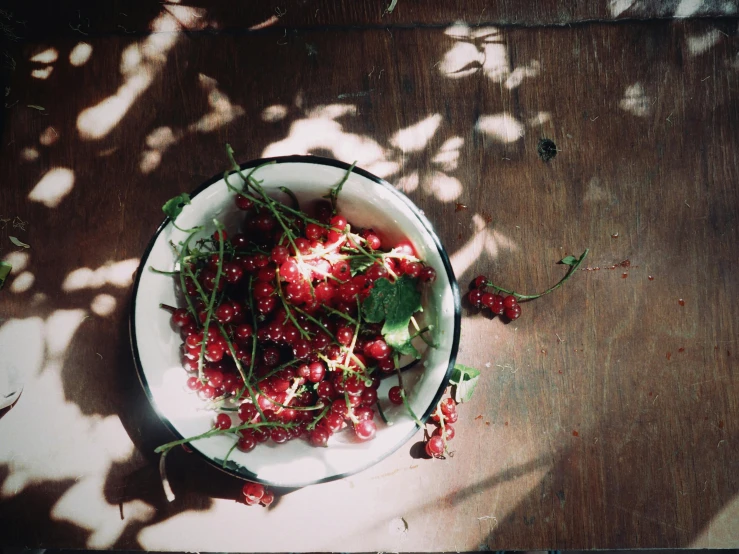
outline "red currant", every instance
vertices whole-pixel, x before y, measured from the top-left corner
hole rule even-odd
[[[245,196],[238,194],[235,198],[235,203],[237,207],[241,210],[245,211],[249,210],[254,206],[253,201]]]
[[[396,386],[391,387],[388,393],[389,400],[394,404],[398,405],[403,404],[402,390],[401,387],[396,385]]]
[[[326,447],[330,434],[329,430],[323,427],[317,427],[309,433],[309,440],[312,445],[318,447]]]
[[[482,298],[484,294],[480,289],[474,289],[469,292],[467,297],[469,302],[473,307],[477,308],[481,307],[482,303]]]
[[[431,457],[439,457],[443,455],[444,449],[444,443],[443,439],[439,436],[432,436],[427,442],[425,446],[425,450],[427,454]]]
[[[521,306],[517,304],[509,308],[505,308],[504,314],[507,319],[511,320],[515,320],[519,318],[521,314]]]
[[[363,441],[371,440],[375,435],[377,430],[376,425],[371,419],[367,419],[355,424],[354,429],[356,437],[360,440]]]
[[[243,486],[242,492],[245,498],[246,499],[250,499],[254,501],[254,503],[259,502],[263,498],[265,491],[264,486],[258,483],[248,483]]]
[[[232,423],[230,416],[224,413],[220,413],[215,417],[214,427],[221,430],[225,430],[230,428]]]

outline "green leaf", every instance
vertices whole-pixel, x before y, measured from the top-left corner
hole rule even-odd
[[[9,236],[10,241],[16,246],[19,247],[26,248],[27,250],[31,246],[21,241],[17,238],[14,236]]]
[[[363,313],[365,320],[371,323],[378,323],[384,321],[382,332],[388,345],[402,354],[419,357],[419,353],[411,343],[411,338],[408,328],[412,316],[417,312],[422,310],[421,301],[421,295],[416,286],[416,280],[404,275],[393,283],[385,278],[378,279],[371,292],[363,304]]]
[[[372,258],[366,257],[359,257],[355,258],[351,258],[349,262],[350,263],[351,275],[353,277],[357,274],[363,272],[374,264],[376,262]]]
[[[190,196],[186,193],[182,193],[170,199],[162,206],[163,212],[174,221],[178,217],[185,205],[190,204]]]
[[[579,260],[575,257],[570,255],[571,256],[567,256],[559,261],[558,264],[562,264],[570,266],[574,266]]]
[[[470,400],[473,394],[480,375],[480,370],[460,364],[455,364],[450,382],[454,387],[454,398],[457,403],[462,403]]]
[[[12,269],[12,265],[9,263],[4,261],[0,261],[0,288],[1,290],[7,277],[10,273]]]

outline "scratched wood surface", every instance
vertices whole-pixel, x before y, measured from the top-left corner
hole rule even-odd
[[[381,27],[429,25],[444,26],[456,20],[478,25],[487,23],[516,26],[565,25],[591,21],[656,19],[669,18],[716,18],[737,16],[739,9],[735,2],[719,0],[604,0],[584,2],[579,0],[467,0],[463,3],[420,0],[399,0],[390,12],[391,1],[335,2],[328,0],[271,0],[237,3],[194,0],[182,6],[180,2],[142,3],[135,0],[116,0],[102,3],[90,0],[32,3],[21,0],[6,0],[4,9],[22,23],[14,31],[21,38],[36,38],[67,33],[71,30],[83,36],[99,36],[111,34],[135,34],[150,31],[150,23],[162,6],[176,16],[187,13],[189,9],[201,10],[209,15],[197,26],[214,31],[239,31],[250,28],[270,29],[273,25],[303,28],[370,26]]]
[[[83,36],[73,31],[16,45],[0,153],[0,254],[16,266],[0,297],[0,339],[16,339],[2,354],[27,368],[27,384],[19,404],[0,420],[0,537],[14,546],[219,551],[405,551],[558,548],[738,547],[739,543],[739,379],[736,375],[737,251],[739,84],[736,21],[662,21],[503,29],[460,25],[441,8],[435,26],[224,33],[197,32],[218,22],[220,14],[180,9],[177,20],[157,7],[149,15],[154,35]],[[480,272],[521,291],[544,289],[564,272],[557,259],[591,248],[587,268],[556,293],[524,306],[522,318],[510,326],[465,309],[459,360],[484,371],[477,394],[461,411],[453,457],[441,462],[414,458],[409,445],[371,469],[345,480],[285,493],[270,512],[236,504],[240,485],[179,451],[170,456],[170,475],[178,500],[167,504],[150,451],[167,437],[148,408],[133,375],[127,331],[130,274],[159,221],[162,202],[223,170],[225,141],[245,160],[266,155],[310,152],[345,159],[380,174],[409,194],[437,227],[463,287]],[[536,152],[544,137],[556,143],[556,157],[545,164]],[[12,248],[11,234],[32,246],[27,252]]]

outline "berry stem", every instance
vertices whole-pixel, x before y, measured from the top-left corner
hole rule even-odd
[[[574,264],[570,266],[567,272],[561,280],[551,287],[540,293],[531,295],[521,294],[501,287],[496,285],[490,281],[485,282],[485,286],[489,287],[497,291],[513,296],[518,300],[523,300],[523,301],[536,299],[550,293],[559,288],[568,280],[571,278],[583,262],[589,252],[587,248]]]
[[[294,309],[299,313],[318,326],[337,344],[339,344],[334,334],[329,331],[321,322],[303,310],[295,306]]]
[[[397,353],[393,355],[394,364],[398,378],[398,381],[401,393],[401,397],[404,405],[408,412],[419,428],[424,428],[423,424],[413,411],[406,397],[404,388],[403,384],[402,373],[400,369],[399,361]]]
[[[232,434],[241,430],[258,428],[263,427],[275,427],[292,428],[295,424],[286,424],[270,422],[261,422],[257,423],[247,423],[226,429],[215,428],[198,435],[173,441],[157,447],[154,451],[156,453],[162,453],[176,446],[189,443],[194,441],[213,436],[230,433]]]
[[[165,310],[169,312],[171,314],[175,312],[176,310],[176,308],[172,306],[162,303],[160,303],[159,306],[160,308]]]
[[[433,330],[433,325],[429,325],[424,327],[425,328],[420,328],[415,318],[416,317],[411,316],[411,321],[414,326],[417,332],[411,336],[410,341],[419,336],[430,348],[434,348],[437,346],[431,340],[424,336],[424,333]]]
[[[355,161],[347,170],[342,179],[331,191],[329,196],[333,213],[335,215],[337,211],[336,204],[338,196],[349,177],[355,167],[357,162]]]

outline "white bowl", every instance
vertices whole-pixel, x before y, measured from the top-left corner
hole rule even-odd
[[[432,338],[437,347],[427,349],[418,365],[404,373],[404,384],[412,410],[423,420],[428,417],[443,393],[455,362],[460,332],[460,299],[459,290],[446,252],[429,221],[411,201],[385,181],[359,168],[354,168],[342,189],[338,202],[339,211],[356,227],[371,227],[380,232],[385,244],[393,244],[405,237],[412,241],[421,259],[436,270],[437,280],[423,296],[423,324],[433,324]],[[180,363],[180,337],[171,326],[169,313],[159,307],[160,303],[178,305],[174,277],[154,273],[151,268],[172,271],[176,260],[170,242],[178,243],[187,237],[167,218],[157,230],[147,247],[135,280],[130,315],[130,333],[133,354],[140,380],[157,414],[178,438],[195,436],[212,428],[213,412],[202,410],[202,402],[185,388],[186,374]],[[340,432],[331,437],[328,448],[315,448],[300,438],[277,445],[271,442],[261,444],[247,454],[234,449],[224,469],[238,477],[275,486],[297,487],[341,478],[372,466],[406,443],[419,428],[403,407],[387,402],[387,391],[398,382],[394,376],[383,380],[378,393],[388,424],[376,416],[377,434],[373,440],[358,443],[351,432]],[[294,192],[302,206],[327,194],[344,176],[349,166],[339,161],[311,156],[290,156],[249,162],[241,166],[247,170],[270,161],[276,162],[260,168],[255,175],[269,194],[282,200],[288,199],[277,187],[286,186]],[[225,223],[228,231],[236,228],[244,215],[234,205],[234,193],[230,191],[220,175],[198,188],[176,220],[181,229],[205,225],[203,235],[213,233],[213,217]],[[233,443],[233,437],[216,436],[190,443],[193,450],[218,467]],[[244,182],[236,175],[228,177],[231,184],[240,187]]]

